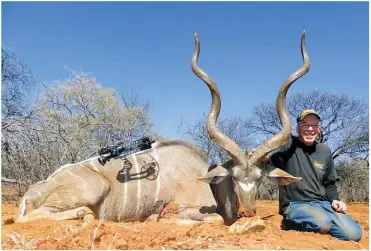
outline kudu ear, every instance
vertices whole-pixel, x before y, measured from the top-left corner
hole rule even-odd
[[[267,177],[271,180],[278,184],[280,186],[284,186],[301,181],[303,179],[300,177],[296,177],[278,168],[276,168],[274,169],[268,173]]]
[[[224,180],[229,174],[229,171],[223,167],[219,165],[216,166],[216,167],[203,176],[198,178],[198,180],[200,180],[210,184],[217,184]]]

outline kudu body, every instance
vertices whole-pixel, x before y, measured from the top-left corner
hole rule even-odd
[[[192,69],[195,74],[204,81],[210,90],[212,97],[212,103],[207,122],[207,127],[210,138],[220,147],[230,154],[231,160],[220,166],[210,166],[193,147],[181,142],[157,142],[153,144],[151,149],[127,156],[127,160],[132,164],[131,174],[122,174],[123,162],[120,158],[112,159],[103,166],[96,157],[77,163],[62,166],[44,181],[39,182],[30,187],[21,200],[18,217],[15,222],[24,222],[42,218],[60,220],[64,219],[83,218],[88,222],[95,218],[117,221],[138,220],[142,221],[152,215],[159,215],[163,209],[168,203],[173,202],[179,208],[177,217],[190,220],[224,223],[230,225],[240,216],[252,216],[255,211],[254,203],[258,184],[262,174],[260,166],[264,157],[271,151],[286,143],[291,132],[291,123],[285,105],[287,91],[293,82],[305,74],[309,69],[309,60],[305,47],[305,36],[303,32],[301,43],[304,66],[289,76],[287,80],[281,86],[277,99],[277,110],[282,126],[281,131],[251,152],[242,152],[236,143],[230,139],[216,128],[216,122],[221,107],[219,91],[213,80],[197,66],[197,62],[199,54],[199,40],[196,33],[195,50],[192,59]],[[31,203],[35,209],[26,215],[26,203]],[[290,175],[276,169],[274,174]],[[210,185],[204,180],[215,184]]]

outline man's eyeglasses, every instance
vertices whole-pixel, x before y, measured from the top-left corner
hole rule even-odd
[[[321,126],[318,124],[307,124],[301,123],[300,122],[299,127],[305,130],[308,130],[311,126],[312,128],[312,129],[316,130]]]

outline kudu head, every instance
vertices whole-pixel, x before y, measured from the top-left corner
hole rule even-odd
[[[244,153],[234,141],[224,134],[216,127],[216,123],[221,107],[221,100],[217,85],[211,77],[206,73],[200,69],[197,63],[200,51],[200,43],[198,35],[195,33],[195,47],[192,59],[192,69],[196,76],[203,80],[210,90],[212,98],[211,108],[208,114],[206,125],[210,139],[230,155],[231,161],[223,165],[224,167],[219,166],[211,171],[201,179],[217,183],[224,179],[229,174],[232,178],[239,216],[252,216],[255,212],[255,199],[262,173],[261,166],[263,160],[270,152],[287,143],[289,137],[291,133],[291,123],[289,114],[286,108],[286,95],[289,88],[295,81],[307,73],[310,67],[310,63],[305,46],[305,32],[303,32],[301,39],[301,49],[304,65],[286,79],[282,85],[279,91],[276,102],[276,109],[282,125],[282,130],[249,153],[247,149]],[[289,176],[291,175],[279,169],[275,169],[274,173],[276,177],[282,175]],[[298,180],[284,181],[285,186]]]

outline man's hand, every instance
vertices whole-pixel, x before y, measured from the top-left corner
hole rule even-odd
[[[333,209],[338,212],[343,213],[345,213],[347,209],[347,207],[345,203],[341,201],[335,200],[333,200],[331,204]]]

